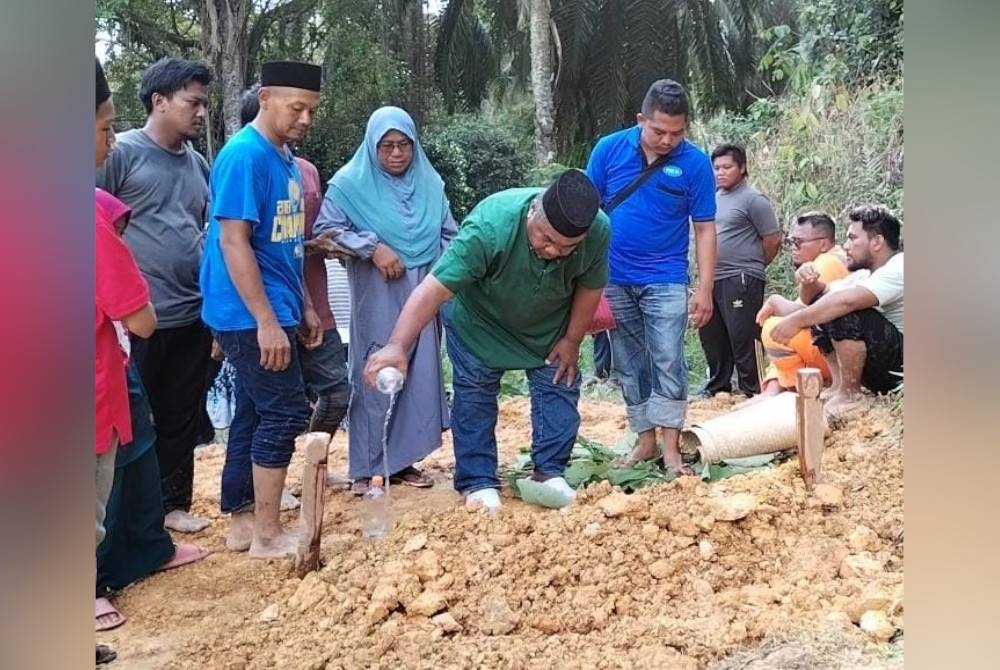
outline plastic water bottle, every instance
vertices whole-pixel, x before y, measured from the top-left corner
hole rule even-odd
[[[364,495],[361,503],[360,518],[362,535],[367,538],[377,539],[384,538],[391,529],[391,524],[388,494],[384,487],[384,480],[382,476],[372,476],[368,491]]]
[[[384,367],[377,374],[376,381],[376,385],[379,391],[387,395],[394,395],[400,391],[404,382],[404,376],[400,370],[394,367]]]

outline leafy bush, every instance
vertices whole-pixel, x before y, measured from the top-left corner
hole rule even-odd
[[[696,141],[709,150],[720,143],[734,141],[746,147],[752,184],[770,198],[779,220],[785,229],[796,215],[807,209],[819,209],[828,212],[838,222],[838,239],[842,240],[847,211],[855,206],[868,202],[879,202],[892,208],[902,218],[903,96],[901,81],[879,81],[862,88],[849,89],[837,84],[813,83],[807,95],[790,94],[755,103],[747,114],[722,113],[696,128]],[[789,293],[794,284],[791,265],[786,255],[782,255],[768,268],[769,292]]]
[[[509,188],[523,185],[532,160],[531,152],[499,122],[459,115],[441,125],[431,127],[424,133],[423,146],[431,162],[443,178],[454,216],[460,221],[482,199],[491,194]]]

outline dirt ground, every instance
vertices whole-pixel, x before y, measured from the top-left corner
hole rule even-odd
[[[212,517],[211,528],[191,538],[216,552],[200,563],[150,577],[114,599],[128,621],[123,627],[97,636],[120,653],[112,668],[198,670],[406,668],[476,669],[724,669],[903,668],[903,479],[901,421],[885,403],[873,402],[865,413],[828,437],[823,464],[826,480],[842,492],[842,501],[820,502],[805,490],[794,458],[776,468],[706,484],[691,476],[626,497],[605,484],[589,488],[576,503],[560,511],[537,510],[505,495],[503,511],[495,518],[466,512],[451,485],[451,442],[423,463],[437,481],[432,490],[392,487],[394,530],[385,541],[362,540],[357,527],[358,501],[346,492],[329,490],[323,541],[324,568],[301,581],[291,573],[291,561],[261,562],[224,550],[225,519],[218,511],[218,486],[224,451],[215,445],[198,450],[194,512]],[[619,403],[592,401],[582,403],[583,435],[611,445],[625,434],[624,408]],[[531,440],[527,398],[504,400],[497,433],[504,463]],[[691,421],[728,409],[731,399],[693,402]],[[330,452],[335,471],[346,472],[346,439],[337,434]],[[724,520],[748,511],[731,509],[747,499],[753,508],[741,520]],[[301,461],[294,461],[289,475],[293,490],[300,477]]]

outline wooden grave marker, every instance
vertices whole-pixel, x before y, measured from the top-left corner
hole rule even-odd
[[[798,434],[797,449],[801,475],[808,489],[812,490],[815,485],[822,482],[821,468],[826,426],[823,408],[823,402],[819,397],[823,384],[822,376],[820,370],[815,368],[802,368],[797,373],[798,397],[796,403],[796,419]]]
[[[318,569],[320,565],[320,548],[324,511],[328,452],[331,436],[325,432],[310,432],[296,438],[296,448],[304,450],[306,460],[302,477],[302,493],[300,513],[300,535],[295,564],[296,574],[301,578],[310,572]]]

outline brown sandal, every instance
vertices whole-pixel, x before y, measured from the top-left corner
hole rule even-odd
[[[429,488],[434,485],[434,481],[426,474],[412,466],[408,466],[390,477],[390,484],[398,485],[402,484],[419,488]]]

